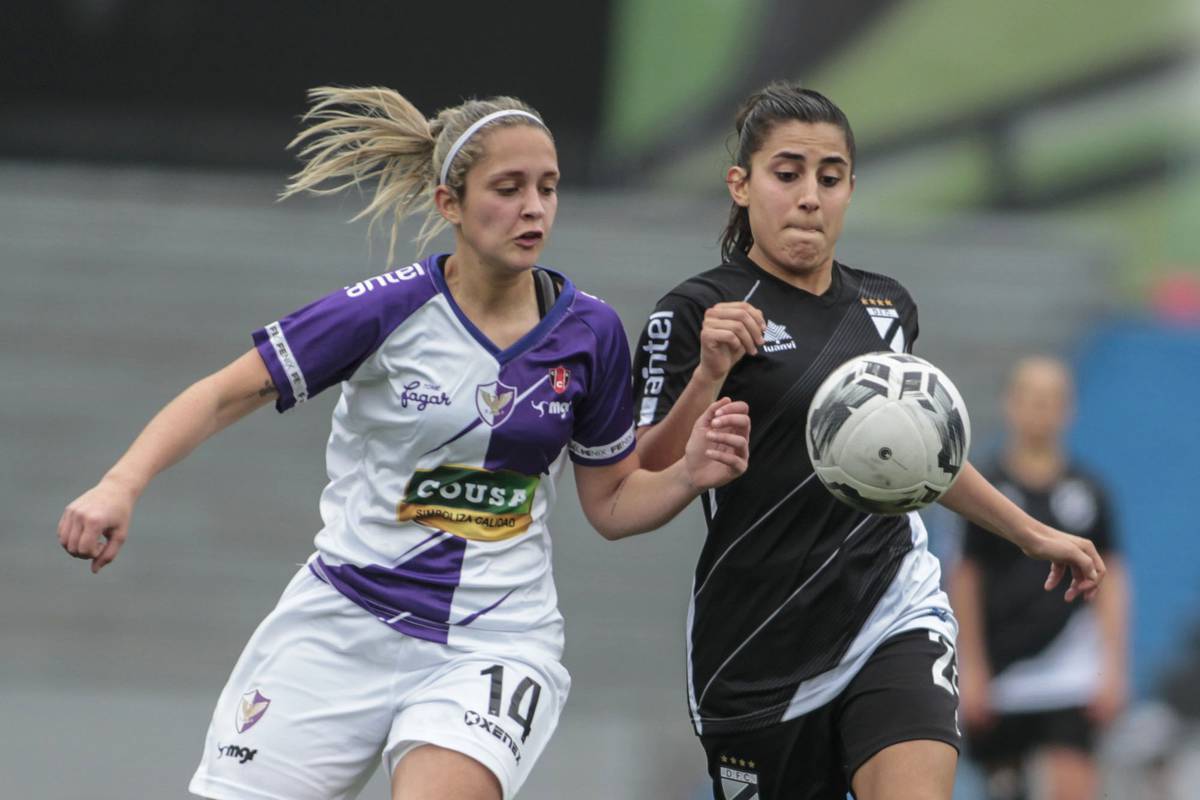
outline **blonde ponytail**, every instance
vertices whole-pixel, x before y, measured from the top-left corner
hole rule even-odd
[[[392,264],[400,224],[408,215],[425,212],[425,218],[416,240],[421,251],[447,224],[432,204],[439,174],[450,147],[471,125],[498,110],[521,110],[541,119],[532,108],[512,97],[498,97],[487,100],[469,100],[458,106],[442,110],[434,120],[428,120],[412,103],[395,91],[384,87],[354,88],[318,87],[308,93],[313,104],[302,120],[310,124],[289,143],[288,148],[302,146],[297,154],[306,164],[290,179],[279,199],[306,192],[324,196],[376,180],[372,201],[350,221],[369,217],[371,229],[388,214],[392,215],[388,264]],[[477,134],[463,144],[449,167],[446,184],[462,198],[466,173],[483,153]],[[527,117],[506,116],[487,123],[483,129],[534,122]],[[328,180],[338,183],[321,189]]]

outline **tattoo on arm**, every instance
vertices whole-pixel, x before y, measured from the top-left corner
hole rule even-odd
[[[257,396],[260,398],[264,398],[276,395],[278,392],[272,380],[268,379],[264,383],[262,387],[257,392]]]

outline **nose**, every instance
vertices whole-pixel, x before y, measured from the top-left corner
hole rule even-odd
[[[814,174],[807,175],[800,181],[801,189],[797,200],[797,204],[800,209],[806,212],[814,212],[820,208],[818,185],[818,177]]]
[[[544,198],[538,186],[532,186],[523,191],[523,201],[521,214],[522,218],[532,220],[540,219],[545,216],[546,211]]]

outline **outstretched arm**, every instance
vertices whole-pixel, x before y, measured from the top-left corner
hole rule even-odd
[[[704,490],[724,484],[745,472],[747,466],[750,423],[746,404],[723,398],[709,406],[693,425],[682,457],[661,471],[651,471],[642,467],[636,453],[614,464],[598,467],[575,466],[576,484],[582,508],[589,521],[605,538],[615,540],[660,527],[671,519]]]
[[[58,526],[59,543],[74,557],[92,560],[92,573],[97,572],[116,557],[127,536],[134,505],[150,481],[160,472],[183,458],[212,435],[273,400],[277,390],[257,350],[250,350],[229,365],[190,386],[164,407],[146,426],[128,450],[94,487],[69,504],[64,511]]]
[[[952,487],[941,499],[942,505],[963,516],[975,524],[1010,541],[1030,557],[1051,562],[1051,568],[1044,587],[1048,591],[1054,589],[1069,571],[1071,580],[1063,598],[1069,603],[1081,595],[1087,600],[1092,600],[1105,574],[1105,565],[1091,540],[1065,533],[1039,522],[1031,517],[994,487],[969,463],[964,463],[962,472]]]

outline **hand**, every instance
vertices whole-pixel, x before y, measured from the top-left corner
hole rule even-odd
[[[66,507],[58,525],[58,536],[61,546],[73,557],[92,560],[91,571],[96,573],[116,557],[127,537],[128,529],[137,495],[133,490],[110,478],[106,478]]]
[[[724,302],[715,305],[706,310],[700,336],[700,363],[697,369],[702,376],[718,385],[722,384],[734,365],[746,354],[756,355],[759,347],[763,342],[766,324],[764,316],[760,310],[746,302]]]
[[[1022,548],[1027,556],[1053,562],[1044,587],[1047,591],[1053,590],[1069,570],[1071,581],[1064,595],[1066,601],[1071,602],[1081,595],[1088,601],[1093,599],[1106,572],[1106,568],[1094,545],[1090,540],[1076,536],[1042,525],[1030,544]]]
[[[735,402],[725,397],[710,405],[694,425],[685,450],[685,464],[689,481],[698,491],[723,485],[744,473],[748,467],[750,424],[747,404],[742,401]]]

